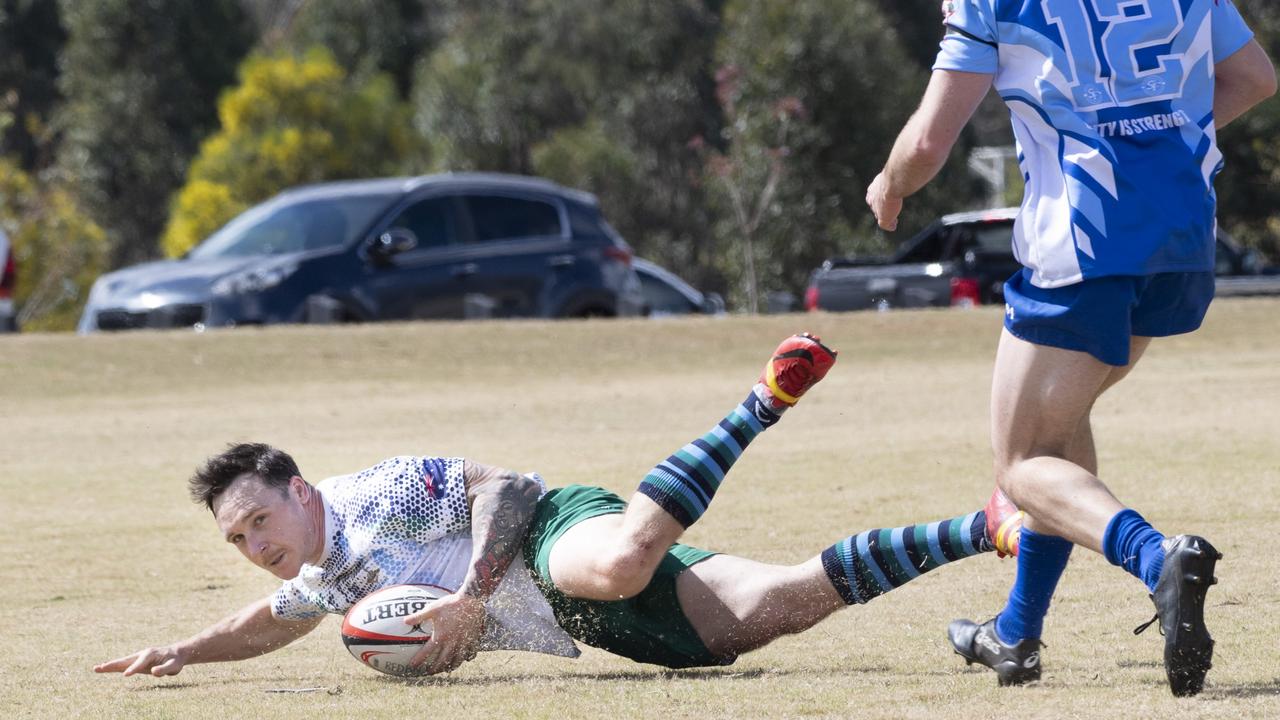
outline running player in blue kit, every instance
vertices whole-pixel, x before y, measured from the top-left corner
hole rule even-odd
[[[1098,396],[1129,373],[1152,339],[1197,330],[1214,293],[1215,176],[1222,167],[1215,131],[1276,92],[1276,72],[1230,0],[948,0],[942,4],[946,34],[920,107],[899,135],[884,169],[869,187],[866,198],[882,229],[895,230],[903,199],[922,188],[940,169],[964,125],[993,84],[1009,108],[1026,192],[1014,230],[1014,253],[1024,267],[1005,284],[1005,324],[996,356],[992,397],[992,440],[997,488],[1025,511],[1015,582],[1004,610],[983,625],[959,619],[948,630],[955,650],[967,660],[993,668],[1002,686],[1039,680],[1042,623],[1074,543],[1086,546],[1141,579],[1151,593],[1165,638],[1164,664],[1172,692],[1179,696],[1199,693],[1211,662],[1213,642],[1203,620],[1204,600],[1220,555],[1206,539],[1193,535],[1166,537],[1116,498],[1099,479],[1089,414]]]

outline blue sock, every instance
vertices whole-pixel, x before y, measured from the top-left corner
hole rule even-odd
[[[1165,537],[1151,526],[1140,514],[1131,509],[1124,509],[1115,515],[1109,522],[1103,537],[1102,546],[1106,560],[1121,567],[1144,582],[1150,591],[1154,590],[1163,566],[1165,555],[1162,544]]]
[[[997,634],[1004,643],[1013,644],[1025,638],[1039,639],[1054,591],[1058,582],[1066,567],[1073,545],[1061,537],[1039,534],[1024,527],[1021,531],[1016,578],[1005,608],[998,617],[996,624]]]
[[[725,475],[757,435],[778,422],[780,414],[768,407],[754,390],[747,398],[706,434],[688,444],[650,471],[638,488],[638,492],[653,500],[686,529],[697,521],[707,509]]]
[[[947,563],[994,550],[986,535],[986,518],[984,510],[938,522],[891,529],[870,530],[845,539],[822,552],[821,561],[831,583],[847,604],[861,604],[904,584],[924,573]]]

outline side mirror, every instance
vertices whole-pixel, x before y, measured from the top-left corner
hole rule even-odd
[[[725,313],[726,309],[725,302],[720,294],[713,292],[709,292],[703,294],[702,311],[706,314],[717,315]]]
[[[393,256],[413,249],[418,246],[418,240],[414,231],[401,227],[394,227],[383,233],[374,240],[369,248],[369,252],[372,257],[382,260],[386,260]]]

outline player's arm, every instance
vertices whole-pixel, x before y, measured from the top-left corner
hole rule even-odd
[[[417,624],[429,619],[433,622],[432,638],[414,658],[414,664],[425,666],[430,673],[446,672],[473,658],[484,627],[485,612],[484,603],[496,590],[508,568],[515,558],[528,531],[541,490],[537,482],[512,471],[465,461],[464,478],[471,515],[473,550],[470,566],[461,586],[457,592],[438,601],[422,612],[406,618],[408,624]]]
[[[909,120],[895,142],[885,167],[868,188],[866,199],[882,228],[892,231],[896,228],[903,200],[925,186],[942,168],[961,132],[992,85],[994,75],[938,69],[934,71],[919,107]]]
[[[127,676],[139,673],[148,673],[155,676],[175,675],[189,664],[242,660],[258,656],[277,649],[308,633],[320,623],[322,617],[299,621],[281,620],[272,615],[270,597],[250,605],[210,626],[191,638],[169,646],[148,648],[95,666],[94,671],[99,673],[120,672]]]
[[[1251,40],[1239,50],[1215,64],[1214,116],[1216,127],[1221,128],[1242,115],[1257,104],[1274,95],[1278,89],[1275,69],[1269,57],[1256,40]]]
[[[472,518],[473,555],[471,565],[459,593],[484,601],[493,594],[519,550],[530,525],[541,491],[540,485],[534,480],[512,471],[467,461],[463,469]]]

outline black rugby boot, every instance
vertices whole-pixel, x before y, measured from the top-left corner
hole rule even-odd
[[[1201,692],[1205,677],[1211,666],[1214,642],[1204,622],[1204,604],[1209,587],[1218,581],[1214,575],[1216,563],[1223,556],[1205,538],[1192,535],[1180,535],[1165,540],[1163,544],[1166,556],[1156,587],[1151,597],[1156,607],[1156,615],[1165,639],[1164,663],[1171,690],[1176,697],[1191,696]]]
[[[980,625],[963,619],[953,621],[948,628],[948,635],[956,653],[965,658],[967,664],[979,663],[996,671],[999,686],[1023,685],[1041,679],[1040,648],[1042,644],[1039,639],[1024,639],[1013,645],[1006,644],[997,636],[994,618]]]

